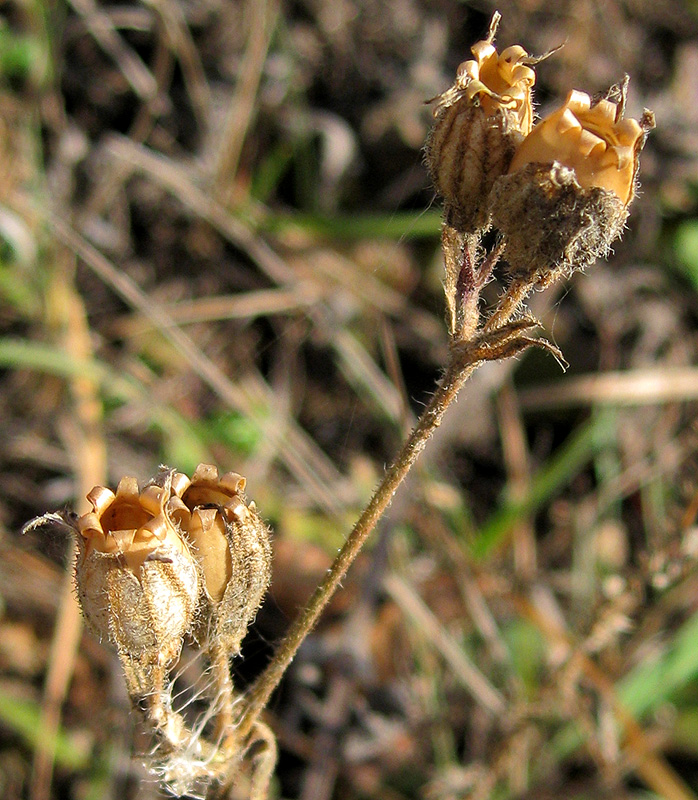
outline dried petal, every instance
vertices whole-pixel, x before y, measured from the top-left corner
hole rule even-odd
[[[589,95],[572,89],[562,107],[538,123],[519,148],[511,164],[510,172],[514,172],[529,163],[548,163],[557,162],[574,170],[577,181],[583,189],[598,187],[615,193],[626,206],[632,200],[640,153],[648,130],[646,121],[642,124],[636,120],[619,118],[619,109],[622,115],[624,100],[615,103],[607,99],[601,99],[594,103]]]

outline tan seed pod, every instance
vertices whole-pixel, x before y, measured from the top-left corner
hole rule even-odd
[[[126,477],[121,480],[115,494],[105,487],[95,487],[88,495],[93,511],[78,518],[74,525],[77,534],[78,552],[75,575],[78,598],[87,621],[98,634],[106,636],[116,647],[125,672],[129,693],[135,698],[149,696],[162,690],[166,668],[180,655],[183,638],[192,626],[199,590],[197,567],[190,548],[164,510],[169,498],[169,488],[150,484],[140,491],[135,478]]]
[[[531,129],[533,120],[532,89],[535,82],[535,73],[531,65],[540,60],[531,57],[519,44],[509,47],[499,54],[493,43],[500,16],[495,13],[491,23],[488,37],[472,46],[473,59],[459,65],[454,85],[433,100],[435,121],[426,143],[425,151],[426,163],[436,190],[446,201],[448,222],[461,233],[472,233],[488,224],[488,196],[495,180],[507,171],[517,148]]]
[[[640,154],[648,132],[654,125],[653,115],[646,111],[640,121],[623,118],[628,79],[595,101],[583,92],[571,91],[563,106],[536,125],[517,151],[508,174],[496,180],[491,196],[492,222],[506,238],[506,256],[512,276],[546,284],[560,274],[584,268],[607,253],[612,243],[621,233],[628,215],[628,206],[635,194]]]
[[[271,579],[271,547],[269,530],[259,516],[253,503],[247,504],[244,495],[245,479],[238,474],[230,472],[220,476],[215,466],[200,464],[190,479],[180,472],[172,477],[173,495],[168,506],[168,513],[176,521],[191,543],[201,572],[201,609],[198,634],[209,649],[214,646],[232,655],[237,654],[248,627],[256,614]]]

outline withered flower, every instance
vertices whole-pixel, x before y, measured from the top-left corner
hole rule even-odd
[[[214,646],[232,656],[239,651],[241,642],[262,601],[271,578],[271,549],[269,531],[257,513],[254,503],[247,504],[244,495],[245,479],[238,474],[230,472],[220,476],[215,466],[200,464],[190,479],[180,472],[172,477],[173,496],[168,507],[171,517],[176,521],[192,545],[201,572],[201,609],[198,635],[209,648]]]
[[[529,163],[543,163],[555,161],[573,169],[581,188],[599,187],[615,193],[626,206],[632,198],[638,159],[637,146],[644,138],[646,131],[637,120],[618,118],[620,105],[603,98],[594,104],[590,96],[577,90],[571,90],[563,106],[540,122],[519,148],[512,162],[510,171],[514,172]]]
[[[169,488],[150,484],[140,491],[135,478],[126,477],[121,480],[115,493],[104,487],[95,487],[88,495],[93,511],[78,518],[75,524],[78,547],[75,576],[78,596],[87,621],[99,634],[106,635],[116,647],[123,666],[131,697],[142,697],[161,690],[166,667],[179,656],[184,636],[191,627],[199,592],[199,581],[196,563],[189,547],[166,512],[170,495]]]
[[[647,110],[639,121],[623,118],[628,79],[595,101],[582,91],[571,91],[562,107],[538,123],[516,152],[507,176],[501,177],[494,186],[491,201],[493,223],[507,239],[507,259],[513,274],[530,278],[538,275],[543,283],[559,273],[585,267],[607,252],[624,227],[628,214],[628,206],[635,194],[640,153],[648,132],[654,125],[653,115]]]
[[[494,13],[487,38],[472,46],[473,59],[462,63],[458,68],[455,82],[450,88],[433,100],[435,122],[426,143],[426,162],[436,190],[445,199],[450,225],[464,233],[474,232],[487,224],[488,217],[487,200],[494,181],[507,170],[516,149],[531,129],[533,120],[532,91],[536,76],[532,67],[539,59],[533,58],[519,45],[508,47],[500,55],[493,43],[500,16]]]

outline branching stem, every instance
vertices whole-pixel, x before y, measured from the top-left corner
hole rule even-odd
[[[483,327],[483,332],[488,333],[493,331],[505,325],[517,312],[534,287],[534,284],[523,280],[514,280],[507,288],[501,296],[499,301],[493,312]]]
[[[277,649],[272,660],[251,688],[238,723],[236,734],[237,742],[244,743],[305,638],[312,629],[349,568],[390,503],[396,491],[440,424],[447,409],[455,399],[462,386],[482,362],[467,351],[453,348],[447,369],[411,434],[404,443],[396,459],[388,469],[366,508],[359,518],[329,570],[323,582],[319,585]],[[485,332],[492,331],[507,323],[517,311],[532,287],[522,282],[512,284],[505,290],[491,315],[481,329]]]

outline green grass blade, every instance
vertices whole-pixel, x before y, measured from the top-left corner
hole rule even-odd
[[[534,513],[563,486],[568,483],[593,456],[597,452],[612,440],[613,433],[605,418],[596,416],[570,436],[549,461],[532,479],[528,495],[520,501],[506,501],[490,518],[481,529],[472,546],[472,555],[480,560],[489,555],[493,549],[502,544],[518,522]]]
[[[674,233],[673,248],[675,259],[674,263],[679,269],[693,284],[694,288],[698,288],[698,219],[689,219],[679,225]]]
[[[362,239],[367,238],[408,239],[435,238],[440,235],[442,223],[442,213],[436,210],[425,212],[398,212],[387,215],[374,214],[370,215],[357,214],[328,216],[314,213],[310,214],[302,213],[287,215],[276,214],[263,221],[260,226],[262,230],[278,233],[301,229],[304,232],[335,239]]]
[[[92,361],[77,360],[68,356],[66,352],[46,344],[21,339],[3,338],[0,342],[0,367],[19,368],[29,369],[65,378],[82,377],[91,379],[101,383],[105,379],[107,370],[96,362]]]
[[[631,713],[640,718],[667,701],[680,690],[698,678],[698,613],[687,621],[678,631],[668,647],[662,654],[652,660],[639,665],[618,684],[619,699]]]
[[[40,725],[41,709],[37,702],[16,698],[0,692],[0,722],[20,737],[33,749],[41,747],[42,743],[40,739],[41,723]],[[90,748],[86,740],[81,736],[71,736],[59,728],[55,738],[55,761],[57,765],[63,768],[73,770],[84,770],[88,764],[90,755]]]

